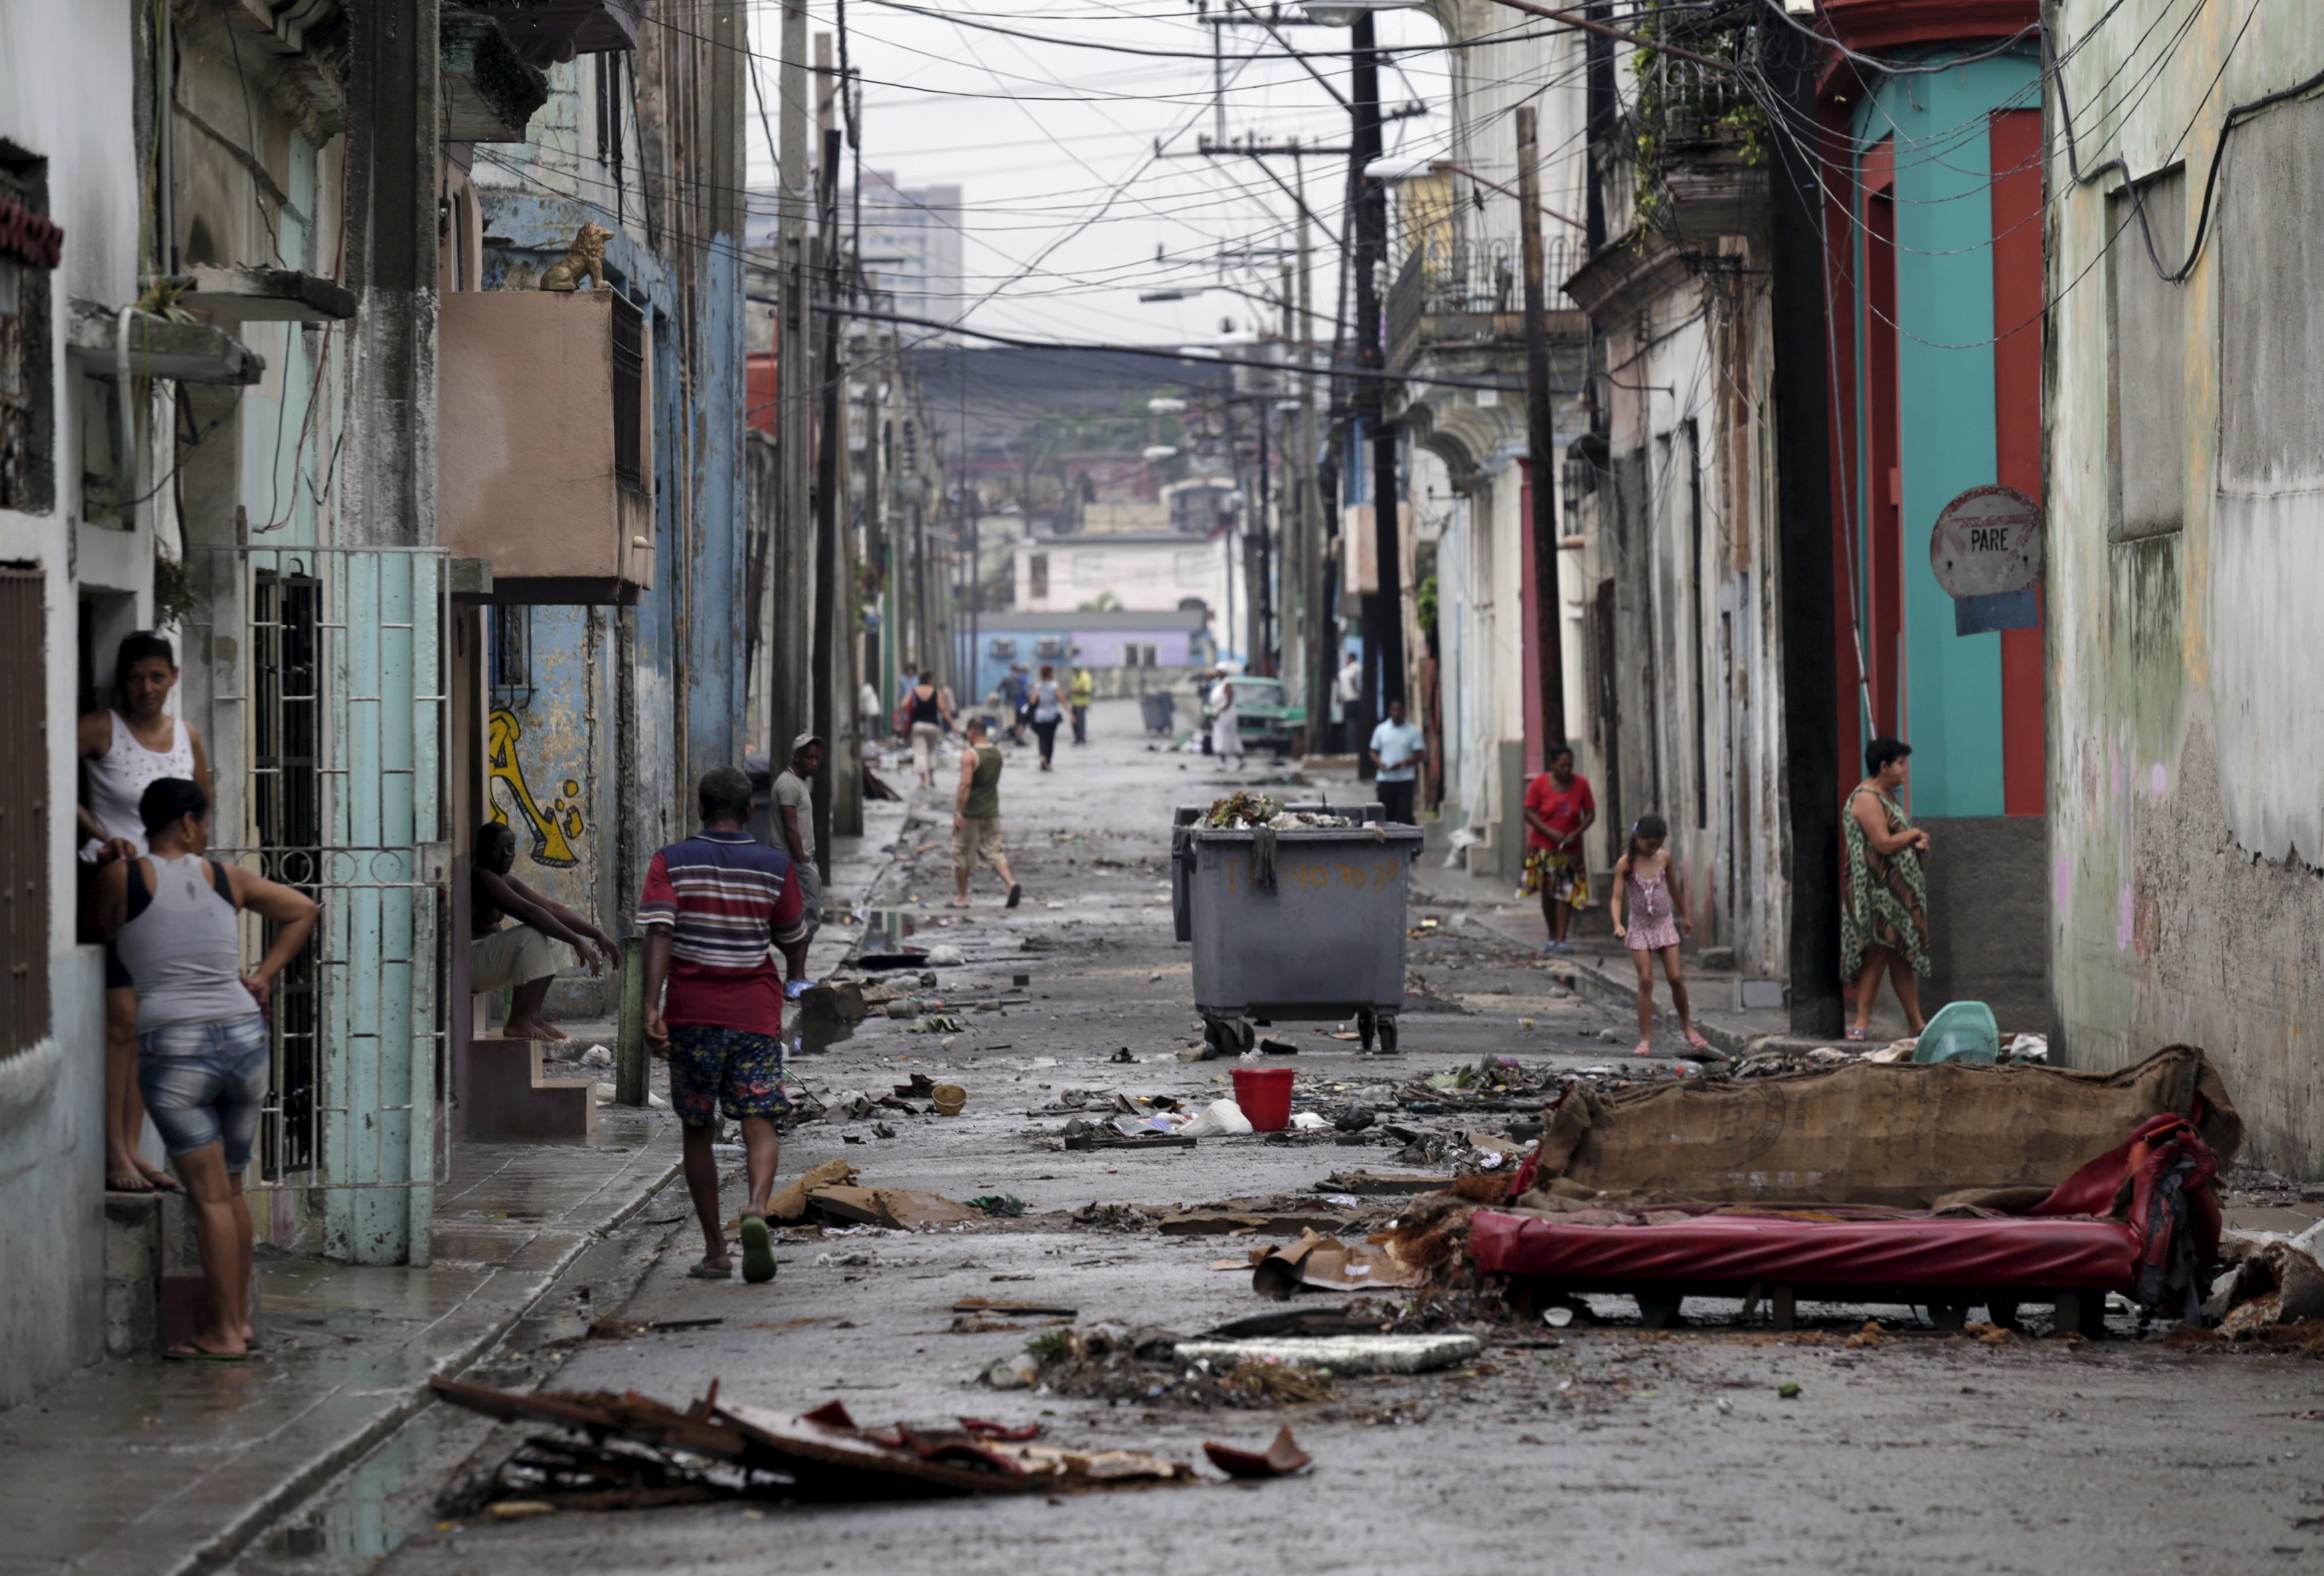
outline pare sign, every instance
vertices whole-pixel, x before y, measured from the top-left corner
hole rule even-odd
[[[1956,600],[2032,590],[2040,583],[2043,568],[2042,512],[2039,505],[2016,489],[1988,484],[1966,491],[1948,503],[1936,518],[1930,548],[1932,568],[1941,585]]]

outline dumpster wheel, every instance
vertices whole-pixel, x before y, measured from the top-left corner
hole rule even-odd
[[[1247,1021],[1239,1018],[1220,1018],[1205,1015],[1203,1022],[1206,1060],[1238,1055],[1253,1048],[1257,1038],[1255,1028]]]
[[[1365,1009],[1357,1013],[1357,1025],[1361,1050],[1369,1054],[1376,1049],[1380,1055],[1394,1055],[1397,1047],[1397,1025],[1395,1014]]]

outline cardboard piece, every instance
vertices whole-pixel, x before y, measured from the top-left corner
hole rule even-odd
[[[1389,1245],[1348,1245],[1311,1230],[1304,1230],[1298,1241],[1253,1255],[1253,1290],[1279,1301],[1305,1289],[1361,1293],[1386,1288],[1411,1288],[1427,1284],[1426,1270],[1399,1261]]]
[[[805,1218],[807,1209],[807,1194],[815,1189],[853,1184],[858,1175],[856,1168],[844,1161],[835,1159],[818,1165],[772,1194],[769,1202],[769,1218],[787,1221],[797,1221]]]

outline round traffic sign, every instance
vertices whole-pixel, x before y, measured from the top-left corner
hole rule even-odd
[[[2029,590],[2039,584],[2043,568],[2042,510],[2034,501],[2014,488],[1987,484],[1964,492],[1941,510],[1932,534],[1930,551],[1932,568],[1941,585],[1956,599]]]

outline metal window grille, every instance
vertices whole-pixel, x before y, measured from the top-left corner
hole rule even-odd
[[[530,608],[524,605],[494,605],[491,611],[488,633],[488,668],[492,704],[496,708],[522,709],[529,706],[536,690],[530,676]]]
[[[0,687],[0,738],[10,742],[0,752],[0,1059],[28,1049],[50,1033],[50,790],[45,732],[46,686],[32,678],[44,670],[43,572],[0,568],[0,671],[15,677]]]
[[[324,839],[321,815],[319,691],[317,662],[322,585],[314,576],[269,567],[256,572],[251,590],[252,698],[250,726],[251,805],[259,873],[319,899],[318,883]],[[316,952],[309,945],[285,970],[274,987],[272,1015],[276,1047],[274,1090],[264,1120],[263,1178],[276,1184],[313,1168],[319,1001]],[[259,946],[272,945],[278,927],[261,921]]]
[[[240,781],[220,780],[220,805],[241,806],[217,817],[210,853],[309,892],[322,910],[300,966],[277,988],[271,1090],[263,1114],[260,1187],[315,1199],[327,1253],[357,1262],[427,1262],[433,1191],[447,1162],[440,1113],[448,1013],[443,994],[443,889],[448,867],[443,776],[449,701],[444,655],[449,583],[442,548],[211,548],[210,598],[188,644],[198,650],[238,641],[243,666],[213,669],[213,758],[244,762]],[[245,954],[254,959],[270,939],[257,917],[246,915]]]
[[[612,303],[613,461],[617,483],[643,491],[643,324],[640,309],[617,294]]]

